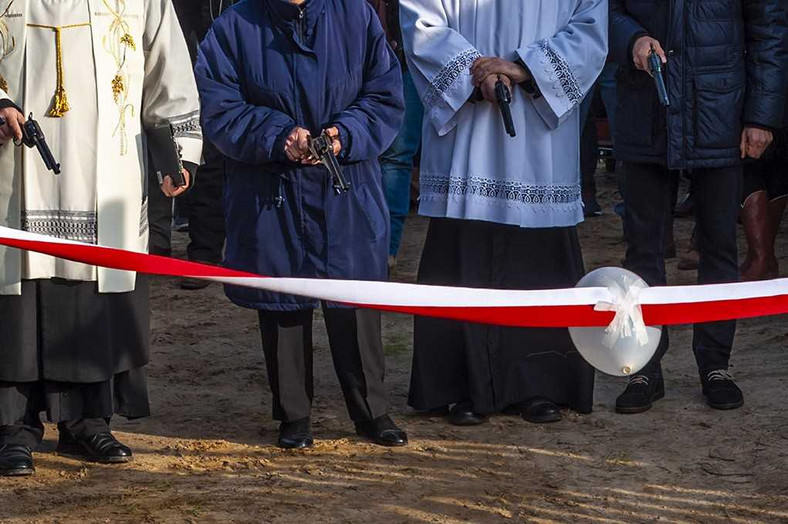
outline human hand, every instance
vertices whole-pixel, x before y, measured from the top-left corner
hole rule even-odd
[[[773,142],[773,132],[755,127],[745,126],[742,134],[740,146],[741,156],[742,159],[749,157],[755,159],[759,159],[766,149]]]
[[[3,125],[0,125],[0,145],[3,145],[13,140],[19,141],[23,139],[22,127],[25,121],[25,117],[15,107],[7,107],[9,108],[0,109],[0,118],[4,121]]]
[[[185,182],[184,186],[176,187],[171,176],[166,174],[162,179],[161,190],[167,197],[172,198],[179,196],[189,189],[190,185],[190,173],[184,168],[182,172]]]
[[[480,87],[481,92],[485,100],[495,103],[497,103],[496,90],[496,85],[498,80],[501,80],[511,91],[512,87],[512,82],[510,78],[504,75],[489,75],[483,82]]]
[[[475,87],[481,87],[482,83],[491,75],[504,75],[509,78],[511,84],[518,84],[524,82],[530,78],[530,76],[525,68],[518,64],[500,58],[492,57],[484,57],[476,60],[470,70],[473,77],[473,82]]]
[[[288,159],[293,162],[301,162],[310,158],[311,153],[309,149],[308,142],[311,135],[309,131],[301,127],[295,127],[285,141],[285,153]]]
[[[647,72],[651,75],[651,69],[649,63],[649,58],[652,46],[664,65],[667,61],[666,54],[657,40],[647,36],[643,36],[637,39],[633,47],[633,60],[635,67],[639,70]]]
[[[332,140],[332,145],[334,152],[335,156],[339,155],[342,149],[342,145],[340,139],[340,135],[338,127],[331,127],[325,130],[325,131]]]

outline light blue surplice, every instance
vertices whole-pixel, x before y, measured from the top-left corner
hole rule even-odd
[[[579,125],[578,106],[602,70],[607,53],[608,0],[400,0],[401,21],[408,64],[425,106],[420,183],[421,192],[420,215],[478,220],[536,228],[575,226],[583,217],[579,171]],[[517,135],[514,139],[506,134],[498,106],[490,102],[469,102],[474,89],[469,69],[475,60],[483,56],[495,56],[526,64],[542,94],[534,97],[515,85],[511,108]]]

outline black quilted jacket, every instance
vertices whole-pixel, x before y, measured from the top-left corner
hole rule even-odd
[[[626,161],[666,163],[672,169],[728,166],[739,162],[741,132],[744,125],[775,129],[782,128],[784,100],[788,81],[788,30],[784,0],[610,0],[610,54],[621,66],[618,75],[618,100],[615,145],[616,157]],[[671,103],[667,110],[658,103],[653,78],[633,67],[632,48],[635,40],[641,35],[649,35],[661,42],[668,55],[665,77]]]

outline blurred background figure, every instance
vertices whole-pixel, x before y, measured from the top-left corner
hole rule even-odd
[[[604,147],[607,172],[617,172],[614,158],[612,158],[612,142],[615,132],[616,83],[615,76],[618,66],[613,62],[608,61],[594,86],[584,99],[580,107],[581,143],[581,169],[582,195],[584,207],[584,213],[586,217],[601,216],[602,210],[597,200],[595,176],[600,157],[600,149]]]
[[[406,109],[404,119],[398,135],[394,142],[380,157],[384,187],[390,214],[391,230],[388,265],[391,271],[396,267],[396,259],[400,246],[404,224],[410,209],[411,181],[415,158],[421,145],[423,107],[411,75],[407,68],[402,45],[402,38],[399,21],[399,0],[369,0],[380,17],[390,45],[395,52],[401,64],[403,77],[403,93]]]
[[[222,203],[224,182],[224,157],[210,142],[205,141],[203,151],[203,162],[191,189],[173,201],[153,194],[149,202],[150,243],[150,253],[171,257],[171,231],[188,233],[190,242],[187,247],[187,258],[192,261],[217,265],[222,262],[225,237],[224,220]],[[198,46],[217,17],[239,0],[172,0],[194,64]],[[208,281],[183,277],[180,281],[180,288],[190,290],[200,289],[209,285]],[[157,183],[156,173],[149,169],[149,183]]]
[[[225,238],[225,232],[223,206],[224,172],[225,158],[207,139],[203,151],[203,163],[199,169],[199,175],[192,190],[175,201],[174,227],[176,231],[187,231],[190,241],[187,247],[187,256],[190,261],[212,264],[222,263]],[[226,9],[238,2],[238,0],[173,0],[185,36],[189,47],[192,60],[196,61],[198,47],[213,23]],[[209,285],[208,281],[183,277],[180,282],[181,289],[194,290],[203,288]]]

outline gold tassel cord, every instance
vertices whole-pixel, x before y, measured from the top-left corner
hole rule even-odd
[[[55,90],[53,105],[48,114],[50,117],[59,118],[64,116],[70,109],[70,107],[65,87],[65,82],[62,55],[62,30],[83,27],[89,27],[91,23],[84,23],[62,26],[51,26],[36,24],[28,24],[29,27],[53,30],[55,35],[56,57],[57,79],[56,92]]]

